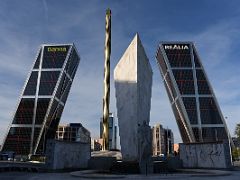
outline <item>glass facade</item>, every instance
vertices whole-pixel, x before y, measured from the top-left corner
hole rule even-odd
[[[35,95],[36,93],[37,82],[38,76],[38,72],[34,71],[35,72],[32,72],[27,84],[26,89],[25,87],[24,95]]]
[[[39,95],[52,95],[54,90],[56,86],[56,84],[59,78],[60,72],[61,71],[43,71],[41,74],[40,86],[39,91]]]
[[[108,125],[109,133],[108,137],[109,143],[109,149],[117,149],[117,126],[115,125],[115,121],[114,117],[112,113],[109,113]],[[102,138],[103,134],[103,126],[102,117],[100,120],[100,138]]]
[[[24,155],[33,154],[43,154],[45,151],[46,140],[55,138],[55,134],[71,87],[80,59],[74,45],[70,44],[71,45],[42,45],[38,53],[34,64],[32,70],[24,87],[23,93],[20,98],[20,101],[17,107],[12,123],[6,136],[2,150],[3,152],[8,151],[12,151],[18,154]]]
[[[218,109],[217,101],[209,83],[200,60],[193,43],[164,43],[160,44],[156,55],[156,59],[159,66],[160,70],[168,95],[183,141],[184,142],[206,142],[219,141],[228,139],[228,132],[225,121],[219,108]]]

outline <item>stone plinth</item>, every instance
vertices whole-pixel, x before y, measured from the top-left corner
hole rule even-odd
[[[183,167],[186,168],[232,168],[231,154],[228,142],[224,143],[220,142],[216,143],[198,143],[180,144],[179,153],[180,151],[180,158],[183,162]]]
[[[140,162],[144,151],[141,143],[144,143],[144,147],[148,143],[149,147],[151,147],[151,142],[146,141],[146,139],[140,139],[144,137],[143,132],[148,132],[148,130],[144,130],[139,127],[148,126],[150,118],[151,93],[152,83],[152,70],[150,64],[140,40],[138,35],[136,35],[125,52],[115,68],[114,73],[114,77],[116,93],[117,111],[119,126],[120,139],[121,149],[123,161],[133,161]],[[147,138],[150,136],[145,134]]]
[[[72,142],[61,141],[55,140],[50,140],[47,142],[46,157],[46,168],[55,170],[60,169],[70,169],[87,168],[88,166],[88,159],[89,161],[91,155],[90,148],[90,143]]]

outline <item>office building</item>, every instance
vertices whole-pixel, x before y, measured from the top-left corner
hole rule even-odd
[[[166,154],[165,140],[164,135],[165,137],[165,133],[163,128],[162,125],[158,124],[152,127],[152,136],[153,140],[152,141],[153,151],[153,155],[157,155]]]
[[[17,154],[23,155],[34,154],[44,154],[45,150],[45,146],[47,139],[54,139],[57,128],[66,102],[72,83],[80,61],[80,58],[74,45],[75,44],[66,44],[48,45],[46,44],[41,46],[38,52],[32,68],[25,83],[15,112],[13,118],[6,135],[2,149],[2,151],[13,151]]]
[[[199,56],[193,43],[189,42],[166,42],[160,44],[156,56],[157,62],[159,66],[162,78],[167,91],[171,106],[175,116],[177,124],[179,128],[182,139],[184,143],[191,142],[213,142],[225,140],[228,140],[229,134],[225,120],[220,109],[212,88]]]
[[[174,138],[172,130],[167,128],[168,129],[164,129],[164,135],[165,141],[164,139],[166,150],[166,155],[173,154],[174,152]]]
[[[77,142],[90,143],[91,140],[90,133],[85,127],[83,127],[81,123],[69,123],[71,124],[63,125],[59,125],[57,130],[56,133],[56,137],[54,137],[58,140],[60,140],[72,142]]]
[[[179,145],[180,144],[176,143],[174,145],[174,153],[177,154],[179,153]]]
[[[98,151],[102,150],[102,139],[91,139],[91,151]]]
[[[173,154],[174,150],[174,137],[172,132],[171,129],[166,129],[161,126],[163,125],[158,124],[152,127],[152,141],[153,155],[155,156],[164,155],[166,156],[170,154]]]
[[[109,113],[109,122],[108,120],[109,126],[108,125],[109,129],[109,150],[113,149],[117,149],[117,126],[115,124],[115,119],[113,113]],[[104,138],[102,137],[103,133],[103,122],[101,117],[100,122],[100,138]]]

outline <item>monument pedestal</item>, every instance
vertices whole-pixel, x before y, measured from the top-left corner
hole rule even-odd
[[[91,153],[91,157],[89,161],[88,162],[88,168],[91,169],[97,170],[110,171],[111,167],[119,160],[122,158],[121,153],[122,152],[116,151],[95,151]]]
[[[128,161],[126,162],[122,161],[118,161],[112,164],[114,165],[111,168],[111,172],[114,173],[129,174],[139,174],[140,172],[140,170],[139,163],[135,161]]]

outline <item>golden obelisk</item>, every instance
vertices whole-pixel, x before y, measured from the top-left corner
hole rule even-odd
[[[102,150],[109,150],[109,123],[108,125],[109,117],[109,111],[110,93],[110,63],[111,45],[111,10],[107,8],[106,13],[105,32],[105,56],[104,75],[104,87],[103,106],[103,143]]]

